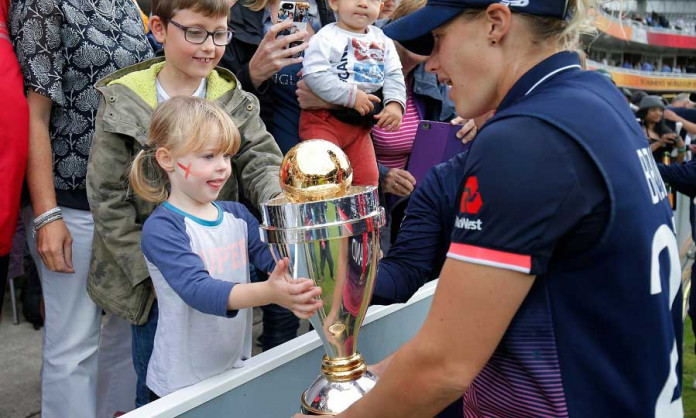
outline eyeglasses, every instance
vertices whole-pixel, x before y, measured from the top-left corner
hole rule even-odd
[[[231,42],[233,35],[233,30],[220,30],[213,32],[208,31],[202,28],[185,26],[178,23],[170,19],[169,23],[184,31],[185,39],[188,42],[195,44],[201,44],[205,43],[208,37],[212,37],[214,44],[218,46],[226,46]]]

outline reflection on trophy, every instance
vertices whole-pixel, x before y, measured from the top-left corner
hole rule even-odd
[[[379,249],[379,229],[385,222],[384,209],[379,206],[377,188],[373,186],[350,186],[352,179],[352,167],[342,150],[328,141],[313,140],[302,142],[289,151],[281,164],[280,181],[284,196],[274,198],[263,205],[263,223],[261,227],[261,237],[270,247],[276,261],[287,256],[290,260],[290,272],[294,278],[308,277],[321,287],[324,306],[309,320],[322,340],[326,353],[322,361],[321,374],[301,396],[301,406],[304,413],[320,415],[337,414],[345,410],[375,385],[376,377],[369,372],[357,349],[357,339],[374,287]]]

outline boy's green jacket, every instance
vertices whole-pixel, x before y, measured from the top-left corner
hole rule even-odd
[[[156,206],[136,196],[128,186],[127,180],[131,161],[146,143],[151,116],[157,105],[155,79],[164,64],[163,59],[157,58],[120,70],[99,81],[96,86],[101,96],[87,171],[87,194],[95,224],[93,245],[87,289],[92,299],[106,311],[120,316],[137,326],[146,322],[155,297],[144,257],[140,248],[142,224]],[[219,200],[237,200],[240,188],[248,200],[258,207],[280,191],[278,173],[282,155],[274,139],[267,131],[259,115],[259,103],[256,97],[242,90],[235,76],[225,69],[217,68],[207,77],[207,98],[215,102],[225,110],[239,129],[241,136],[241,150],[232,158],[233,172],[220,194]]]

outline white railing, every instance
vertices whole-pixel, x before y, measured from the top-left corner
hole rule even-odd
[[[249,359],[242,368],[229,370],[171,394],[127,414],[124,418],[213,418],[222,417],[249,418],[262,418],[289,417],[299,411],[300,395],[319,374],[324,349],[317,333],[312,331]],[[432,281],[425,284],[407,303],[388,306],[373,306],[369,308],[360,332],[359,349],[368,364],[373,364],[397,350],[404,343],[412,338],[420,328],[427,315],[438,281]]]
[[[661,33],[679,35],[696,36],[696,21],[689,21],[683,20],[686,27],[679,30],[672,28],[666,28],[646,25],[641,22],[628,18],[623,19],[618,16],[618,12],[614,13],[608,12],[601,10],[600,13],[609,19],[618,24],[625,26],[630,26],[634,28],[648,32]],[[670,25],[674,25],[674,21],[670,21]]]

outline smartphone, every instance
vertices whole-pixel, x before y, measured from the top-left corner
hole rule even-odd
[[[462,125],[453,125],[447,122],[441,122],[424,120],[419,123],[408,164],[407,169],[416,179],[417,184],[421,181],[432,167],[443,162],[447,161],[456,155],[467,150],[472,143],[462,144],[461,139],[456,137],[456,133],[461,129]]]
[[[278,14],[278,21],[279,23],[290,18],[293,22],[293,26],[286,30],[281,31],[278,36],[285,36],[307,29],[307,23],[309,19],[309,12],[310,4],[306,2],[285,1],[281,1],[279,5]],[[291,42],[288,47],[289,48],[299,45],[304,41],[300,41]],[[296,54],[296,58],[302,54]]]

